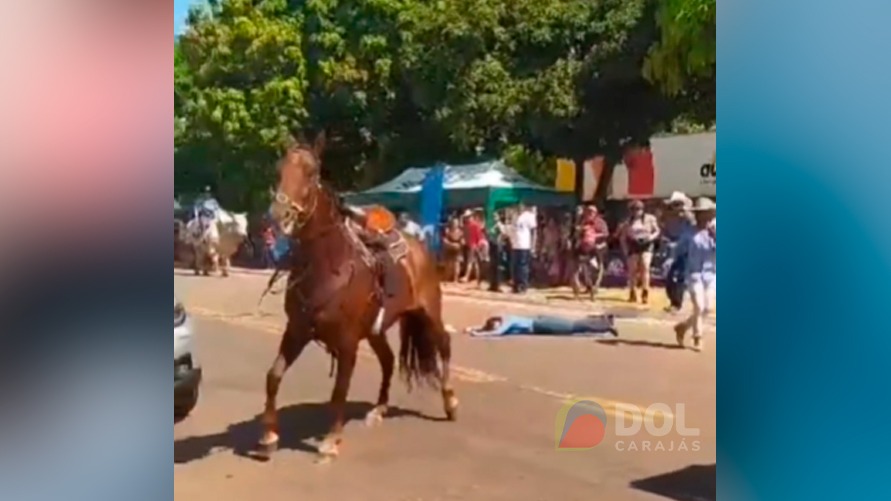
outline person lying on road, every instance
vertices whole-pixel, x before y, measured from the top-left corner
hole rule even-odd
[[[552,316],[538,316],[530,318],[514,316],[492,317],[480,328],[470,328],[465,332],[474,337],[496,337],[522,335],[562,336],[588,336],[595,337],[609,335],[619,338],[619,333],[615,326],[615,318],[609,314],[601,316],[589,316],[579,320],[575,320]]]

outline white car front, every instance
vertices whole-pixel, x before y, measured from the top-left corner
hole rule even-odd
[[[177,421],[186,418],[194,409],[197,404],[202,375],[202,371],[198,365],[194,355],[194,333],[192,324],[184,307],[178,300],[174,297],[174,417]]]

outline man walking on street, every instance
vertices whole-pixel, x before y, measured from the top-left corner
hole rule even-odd
[[[682,237],[695,227],[695,221],[691,212],[692,202],[684,193],[674,192],[668,201],[669,209],[663,225],[663,235],[670,256],[675,255],[675,249]],[[666,292],[670,302],[667,312],[676,313],[682,310],[686,288],[684,275],[686,263],[685,256],[679,256],[675,259],[667,261],[666,282]]]

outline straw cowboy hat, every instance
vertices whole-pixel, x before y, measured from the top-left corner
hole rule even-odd
[[[716,203],[710,199],[705,197],[697,199],[692,208],[692,212],[701,212],[716,211]]]
[[[666,202],[666,204],[671,206],[675,205],[682,204],[686,207],[692,206],[692,202],[690,198],[686,196],[683,192],[674,191],[671,196]]]

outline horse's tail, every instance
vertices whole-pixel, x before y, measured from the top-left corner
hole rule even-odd
[[[400,372],[410,391],[416,385],[427,385],[435,387],[440,384],[440,369],[437,349],[428,320],[421,313],[407,313],[401,321]]]

